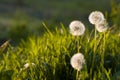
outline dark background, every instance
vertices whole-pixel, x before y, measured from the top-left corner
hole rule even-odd
[[[102,11],[108,20],[112,20],[110,19],[108,19],[112,12],[112,4],[114,3],[118,4],[120,1],[120,0],[0,0],[0,42],[2,42],[9,39],[13,39],[15,41],[19,40],[23,38],[23,39],[31,35],[42,35],[42,34],[44,31],[42,27],[42,22],[46,22],[45,23],[49,29],[53,29],[55,27],[59,27],[61,22],[62,23],[66,26],[64,27],[68,27],[69,23],[73,20],[81,20],[87,27],[92,26],[89,22],[88,19],[89,14],[93,11],[98,10],[98,11]]]

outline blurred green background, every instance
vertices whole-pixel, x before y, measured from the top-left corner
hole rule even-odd
[[[87,27],[91,26],[88,20],[88,15],[89,17],[90,12],[97,10],[102,11],[108,19],[109,17],[110,23],[111,25],[113,22],[119,24],[120,16],[119,17],[120,9],[120,0],[81,0],[0,0],[0,44],[6,40],[11,39],[13,40],[11,41],[17,42],[21,40],[19,39],[24,39],[29,36],[32,35],[37,35],[39,36],[43,34],[44,33],[44,29],[41,23],[44,21],[49,29],[53,29],[55,27],[59,27],[60,25],[60,23],[62,23],[67,27],[72,20],[81,20]]]

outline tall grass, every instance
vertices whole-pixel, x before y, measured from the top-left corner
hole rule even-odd
[[[116,79],[114,80],[119,80],[120,78],[119,73],[120,75],[120,61],[119,56],[120,58],[120,51],[119,53],[120,47],[120,39],[117,32],[115,32],[113,27],[113,30],[109,29],[107,32],[103,33],[96,33],[96,38],[94,38],[94,30],[90,31],[91,30],[86,30],[85,34],[80,37],[77,39],[69,33],[69,29],[67,28],[66,28],[62,23],[60,28],[55,28],[55,30],[53,31],[49,30],[46,25],[44,22],[43,25],[46,30],[46,32],[41,37],[37,36],[31,36],[27,39],[26,40],[22,40],[21,42],[18,46],[14,47],[10,45],[9,46],[7,50],[1,50],[0,53],[0,80],[23,80],[27,79],[34,80],[75,80],[76,76],[76,70],[73,69],[70,64],[70,59],[74,53],[75,54],[78,50],[78,46],[77,48],[78,41],[79,39],[79,44],[81,47],[79,51],[83,53],[85,57],[86,63],[80,74],[82,75],[80,76],[82,80],[111,80]],[[25,67],[26,62],[27,64],[28,62],[29,66],[30,67]],[[33,62],[36,65],[32,65]]]

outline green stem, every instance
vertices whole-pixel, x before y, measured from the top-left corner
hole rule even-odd
[[[103,66],[104,64],[104,58],[105,48],[105,44],[106,40],[105,42],[106,37],[105,36],[105,32],[103,35],[103,41],[102,52],[101,56],[102,55],[101,57],[102,61],[101,60]]]
[[[92,65],[90,71],[90,76],[91,76],[90,80],[92,80],[92,77],[94,65],[95,60],[96,48],[96,37],[97,31],[95,27],[94,39],[94,51],[92,61]]]
[[[77,48],[78,54],[80,51],[80,47],[79,36],[77,36]]]
[[[96,51],[96,37],[97,31],[95,27],[95,29],[94,40],[95,40],[94,45],[94,55]]]
[[[76,76],[76,80],[80,80],[80,71],[77,70]]]
[[[78,79],[78,69],[76,75],[76,80]]]

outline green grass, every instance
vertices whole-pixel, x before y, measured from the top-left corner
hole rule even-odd
[[[79,51],[84,55],[86,63],[80,73],[80,76],[81,80],[119,80],[120,78],[120,51],[119,53],[120,47],[120,31],[119,25],[120,17],[119,12],[120,14],[120,6],[115,3],[112,3],[112,7],[111,12],[110,14],[106,13],[105,15],[108,20],[110,20],[110,26],[107,32],[103,33],[98,33],[97,31],[97,35],[95,39],[94,32],[95,34],[94,26],[85,24],[86,28],[85,34],[76,39],[76,37],[71,35],[69,31],[68,25],[64,24],[58,24],[56,20],[56,22],[54,22],[55,18],[59,19],[58,14],[59,14],[64,11],[67,11],[61,15],[65,16],[65,21],[69,22],[74,19],[78,18],[80,21],[85,16],[77,16],[82,14],[86,15],[87,12],[92,11],[86,6],[87,7],[79,7],[82,5],[82,6],[89,5],[93,5],[91,4],[87,4],[91,1],[85,0],[89,2],[84,3],[82,0],[80,4],[75,2],[65,3],[64,2],[62,8],[61,6],[62,2],[56,1],[55,0],[53,4],[51,0],[49,7],[53,7],[56,6],[59,8],[54,8],[54,10],[51,10],[51,14],[55,16],[54,17],[50,19],[46,19],[44,24],[42,21],[35,18],[31,18],[30,16],[25,13],[18,10],[16,13],[12,14],[13,16],[1,13],[2,17],[0,17],[0,25],[3,27],[0,27],[0,35],[1,33],[0,39],[11,39],[11,42],[15,42],[15,44],[11,43],[11,44],[6,43],[1,47],[0,48],[0,80],[75,80],[76,78],[76,70],[74,70],[70,64],[70,60],[73,55],[74,54],[78,52],[78,40],[81,47]],[[35,6],[35,8],[45,11],[44,13],[48,13],[46,12],[49,8],[45,7],[37,7],[40,5],[36,4],[36,7],[34,4],[30,5],[29,4],[34,2],[31,0],[28,4],[26,0],[26,4],[30,6]],[[70,10],[76,12],[74,11],[79,11],[75,13],[70,13],[70,15],[67,15],[68,14]],[[27,68],[24,68],[26,63],[28,63],[31,65]],[[44,1],[40,4],[48,4]],[[97,5],[97,1],[93,4]],[[95,8],[99,9],[99,6]],[[71,15],[74,15],[70,17],[69,16]],[[82,13],[78,13],[81,12],[82,10]],[[8,19],[11,18],[13,19]],[[35,65],[32,64],[34,63]]]
[[[14,47],[10,45],[9,46],[6,50],[1,50],[0,55],[0,80],[22,80],[26,79],[35,80],[75,80],[76,74],[76,70],[73,69],[70,64],[70,58],[71,58],[73,54],[77,53],[77,42],[76,37],[72,36],[69,32],[69,29],[67,28],[62,24],[60,26],[62,27],[58,28],[55,28],[54,31],[51,30],[47,28],[47,27],[44,22],[43,25],[46,30],[42,37],[36,36],[32,36],[25,40],[22,40],[18,46]],[[94,36],[94,29],[90,31],[86,27],[86,31],[83,36],[79,37],[80,46],[81,46],[80,52],[85,56],[86,63],[84,67],[81,72],[81,79],[84,80],[112,80],[120,77],[119,75],[120,70],[119,65],[120,67],[120,61],[119,56],[120,58],[120,54],[119,52],[120,48],[119,43],[120,45],[120,39],[117,32],[114,31],[114,27],[112,31],[109,29],[107,32],[103,33],[97,33],[97,38],[95,41]],[[25,70],[24,66],[27,63],[33,63],[36,65],[31,65],[26,69]],[[96,46],[93,45],[96,43]]]

